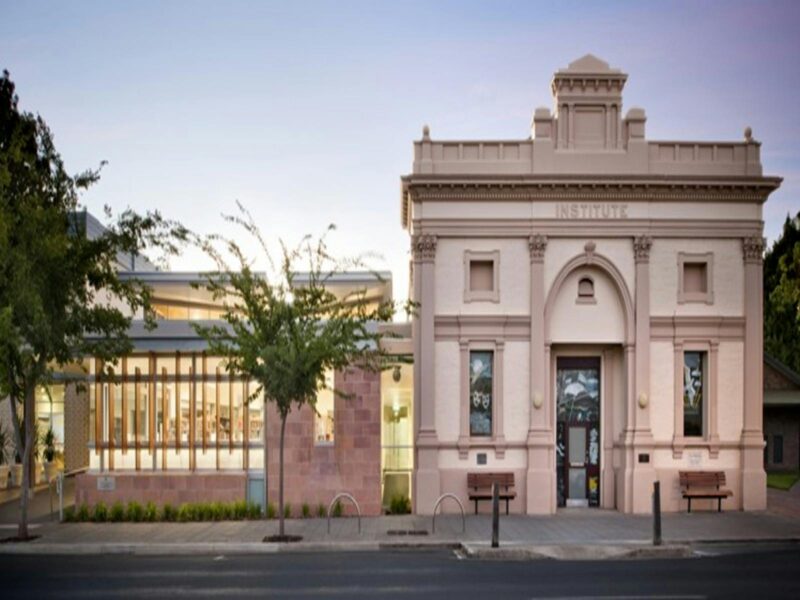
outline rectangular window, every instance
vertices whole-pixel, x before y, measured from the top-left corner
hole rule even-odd
[[[683,408],[684,437],[702,437],[704,433],[704,409],[706,394],[706,384],[705,375],[706,353],[697,351],[684,352],[684,375]]]
[[[713,253],[694,254],[679,252],[678,257],[678,303],[697,302],[713,304]]]
[[[482,301],[499,302],[499,251],[480,252],[466,251],[464,255],[464,271],[465,275],[464,288],[464,302]]]
[[[707,291],[707,267],[706,263],[700,263],[688,262],[684,264],[684,292],[691,293],[698,293],[705,294]]]
[[[493,275],[494,265],[493,261],[479,260],[474,260],[470,262],[470,291],[493,291],[494,287]]]
[[[783,435],[773,435],[773,464],[783,464]]]
[[[315,421],[315,443],[320,445],[331,444],[335,441],[335,431],[334,410],[335,404],[334,383],[334,378],[333,371],[326,371],[325,376],[325,388],[318,391],[315,408],[316,412]]]
[[[493,351],[470,351],[469,371],[470,431],[470,436],[492,436],[493,375]]]

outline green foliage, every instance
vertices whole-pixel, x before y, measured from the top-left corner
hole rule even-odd
[[[94,507],[92,518],[93,521],[100,523],[108,521],[108,510],[106,504],[100,500]]]
[[[327,511],[325,506],[323,503],[319,503],[317,507],[317,512],[316,510],[317,517],[322,518],[326,517],[327,515]]]
[[[786,491],[790,490],[800,479],[800,473],[796,472],[773,472],[771,473],[767,473],[767,485],[768,487]]]
[[[283,515],[284,519],[291,518],[292,512],[292,508],[290,503],[285,503],[283,511]]]
[[[14,85],[6,71],[0,79],[0,397],[10,396],[15,409],[20,405],[27,424],[27,443],[20,448],[24,465],[34,459],[33,417],[35,410],[35,389],[50,382],[54,367],[77,363],[89,355],[111,362],[132,349],[127,334],[132,316],[144,308],[149,326],[156,323],[151,315],[149,290],[137,279],[119,279],[116,256],[141,254],[147,246],[177,251],[174,241],[186,237],[184,228],[165,222],[157,212],[141,216],[128,209],[96,237],[87,235],[87,217],[79,205],[79,194],[99,180],[99,169],[86,171],[74,176],[68,174],[43,118],[20,111]],[[27,494],[23,494],[18,536],[27,537]],[[22,435],[15,410],[11,411],[16,435]],[[104,296],[116,300],[107,303]]]
[[[118,501],[112,505],[109,513],[109,517],[108,517],[111,522],[122,522],[125,518],[126,514],[125,512],[125,508],[122,502]]]
[[[311,514],[311,509],[309,504],[307,503],[303,503],[301,509],[302,517],[305,518],[309,518]]]
[[[277,509],[275,504],[271,502],[269,502],[267,506],[267,518],[269,519],[273,519],[277,517]]]
[[[332,512],[332,516],[336,518],[338,518],[342,516],[343,512],[343,506],[340,500],[337,500],[334,505]]]
[[[149,500],[145,506],[142,520],[148,522],[154,522],[158,520],[159,516],[159,512],[157,507],[155,503]]]
[[[43,448],[44,446],[43,455],[45,462],[53,462],[56,457],[56,450],[55,446],[56,438],[51,426],[43,435],[41,441]]]
[[[248,509],[246,501],[237,501],[233,503],[232,512],[232,518],[236,520],[241,520],[246,518]]]
[[[400,494],[391,497],[389,512],[394,515],[409,514],[411,513],[411,504],[410,500],[407,496]]]
[[[795,371],[800,373],[800,212],[793,220],[787,216],[781,235],[767,252],[764,258],[764,350]]]
[[[247,518],[252,520],[261,518],[261,506],[257,503],[249,503],[248,507]]]
[[[165,521],[170,522],[177,520],[178,515],[178,511],[173,505],[169,503],[165,503],[162,508],[161,513],[161,520]]]
[[[179,506],[177,514],[177,520],[180,522],[187,522],[191,521],[198,520],[199,515],[192,503],[186,503]]]
[[[82,503],[78,509],[76,516],[77,520],[81,522],[86,522],[90,520],[90,511],[89,507],[87,503]]]
[[[140,522],[144,520],[145,510],[140,503],[134,501],[130,501],[127,506],[126,514],[125,516],[127,521],[132,522]]]
[[[9,464],[13,448],[12,437],[9,429],[0,422],[0,465],[5,465]]]
[[[228,372],[244,376],[258,384],[251,397],[261,394],[266,400],[275,404],[281,420],[280,446],[279,503],[283,504],[284,474],[283,450],[286,419],[291,411],[307,404],[314,408],[318,392],[325,387],[325,372],[355,365],[365,369],[378,370],[383,364],[384,355],[380,342],[383,335],[375,323],[391,321],[395,308],[392,302],[375,303],[368,295],[366,287],[340,298],[326,287],[326,282],[338,273],[364,267],[364,259],[335,260],[328,249],[325,235],[315,241],[308,235],[294,249],[280,242],[281,254],[277,268],[267,244],[250,214],[239,204],[240,215],[225,217],[228,221],[238,225],[258,243],[271,272],[265,273],[254,270],[252,260],[246,256],[237,241],[224,239],[217,235],[195,241],[216,263],[217,271],[209,276],[205,286],[214,298],[223,302],[225,325],[208,326],[193,322],[195,329],[209,344],[209,353],[225,357]],[[284,534],[285,507],[279,505],[280,535]],[[231,267],[227,257],[232,257],[235,264]],[[347,395],[334,390],[340,396]]]
[[[74,506],[69,506],[64,508],[63,515],[63,522],[73,523],[77,521],[77,512]]]

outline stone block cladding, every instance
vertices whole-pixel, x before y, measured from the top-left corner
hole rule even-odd
[[[152,501],[159,505],[167,503],[175,505],[190,502],[228,502],[245,499],[246,476],[243,471],[227,473],[212,473],[168,472],[152,473],[116,472],[111,475],[114,481],[114,490],[98,490],[98,478],[104,475],[96,473],[79,474],[76,479],[76,504],[86,503],[92,505],[102,501],[109,506],[118,501],[125,503],[133,500],[143,504]]]
[[[292,411],[287,419],[285,441],[285,501],[291,504],[295,515],[303,503],[308,503],[313,511],[320,502],[326,506],[337,492],[348,492],[356,498],[364,515],[378,515],[381,511],[381,414],[380,373],[372,373],[355,367],[335,374],[335,388],[351,397],[336,397],[334,401],[334,443],[316,444],[314,438],[314,411],[308,406]],[[271,403],[267,414],[268,428],[269,500],[278,503],[280,420],[274,407]],[[346,500],[342,504],[346,514],[355,514]]]
[[[64,410],[64,452],[65,468],[67,472],[85,467],[89,464],[89,451],[87,446],[89,438],[89,401],[86,387],[79,388],[77,384],[72,383],[65,385]]]

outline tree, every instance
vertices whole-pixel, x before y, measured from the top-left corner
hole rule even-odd
[[[140,281],[119,279],[117,269],[117,254],[137,254],[150,245],[172,252],[177,249],[174,240],[185,235],[182,229],[153,212],[142,216],[128,210],[119,215],[115,223],[97,237],[86,236],[85,220],[80,218],[79,193],[99,180],[99,168],[71,176],[66,172],[44,119],[19,110],[15,87],[6,70],[0,80],[0,397],[11,397],[14,438],[22,455],[23,477],[18,538],[28,539],[28,508],[35,419],[35,388],[47,385],[55,368],[80,361],[90,355],[112,363],[117,357],[132,350],[127,334],[132,314],[149,307],[149,291]],[[22,406],[23,434],[17,408]],[[151,328],[155,322],[148,317]]]
[[[225,325],[206,326],[195,323],[195,330],[208,342],[210,352],[224,356],[229,371],[246,377],[258,384],[248,401],[263,393],[265,412],[268,401],[275,404],[281,422],[279,448],[279,541],[287,540],[284,524],[284,441],[286,421],[292,409],[308,404],[315,410],[317,392],[325,386],[325,370],[341,370],[354,365],[367,370],[381,369],[385,357],[380,344],[382,335],[376,323],[391,321],[395,308],[392,302],[375,303],[366,294],[366,290],[359,290],[340,298],[326,288],[325,283],[338,272],[363,266],[362,259],[336,260],[329,254],[324,235],[315,241],[307,235],[297,247],[289,248],[281,242],[281,261],[276,269],[267,245],[251,215],[239,204],[240,215],[223,217],[243,229],[257,242],[271,269],[270,273],[256,272],[238,243],[213,235],[200,241],[201,246],[217,265],[217,272],[209,275],[206,287],[217,300],[223,300]],[[236,268],[230,267],[223,253],[232,256]],[[300,265],[306,268],[301,281],[298,277]],[[348,396],[335,388],[334,394]]]
[[[796,371],[800,372],[800,212],[793,220],[787,215],[781,235],[767,252],[764,261],[764,350]]]

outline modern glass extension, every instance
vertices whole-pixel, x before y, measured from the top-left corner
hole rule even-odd
[[[91,361],[87,383],[90,409],[90,468],[100,470],[213,470],[263,468],[263,399],[259,396],[246,402],[251,390],[249,381],[229,375],[221,358],[194,353],[153,353],[133,355],[121,359],[109,375],[98,360]]]

